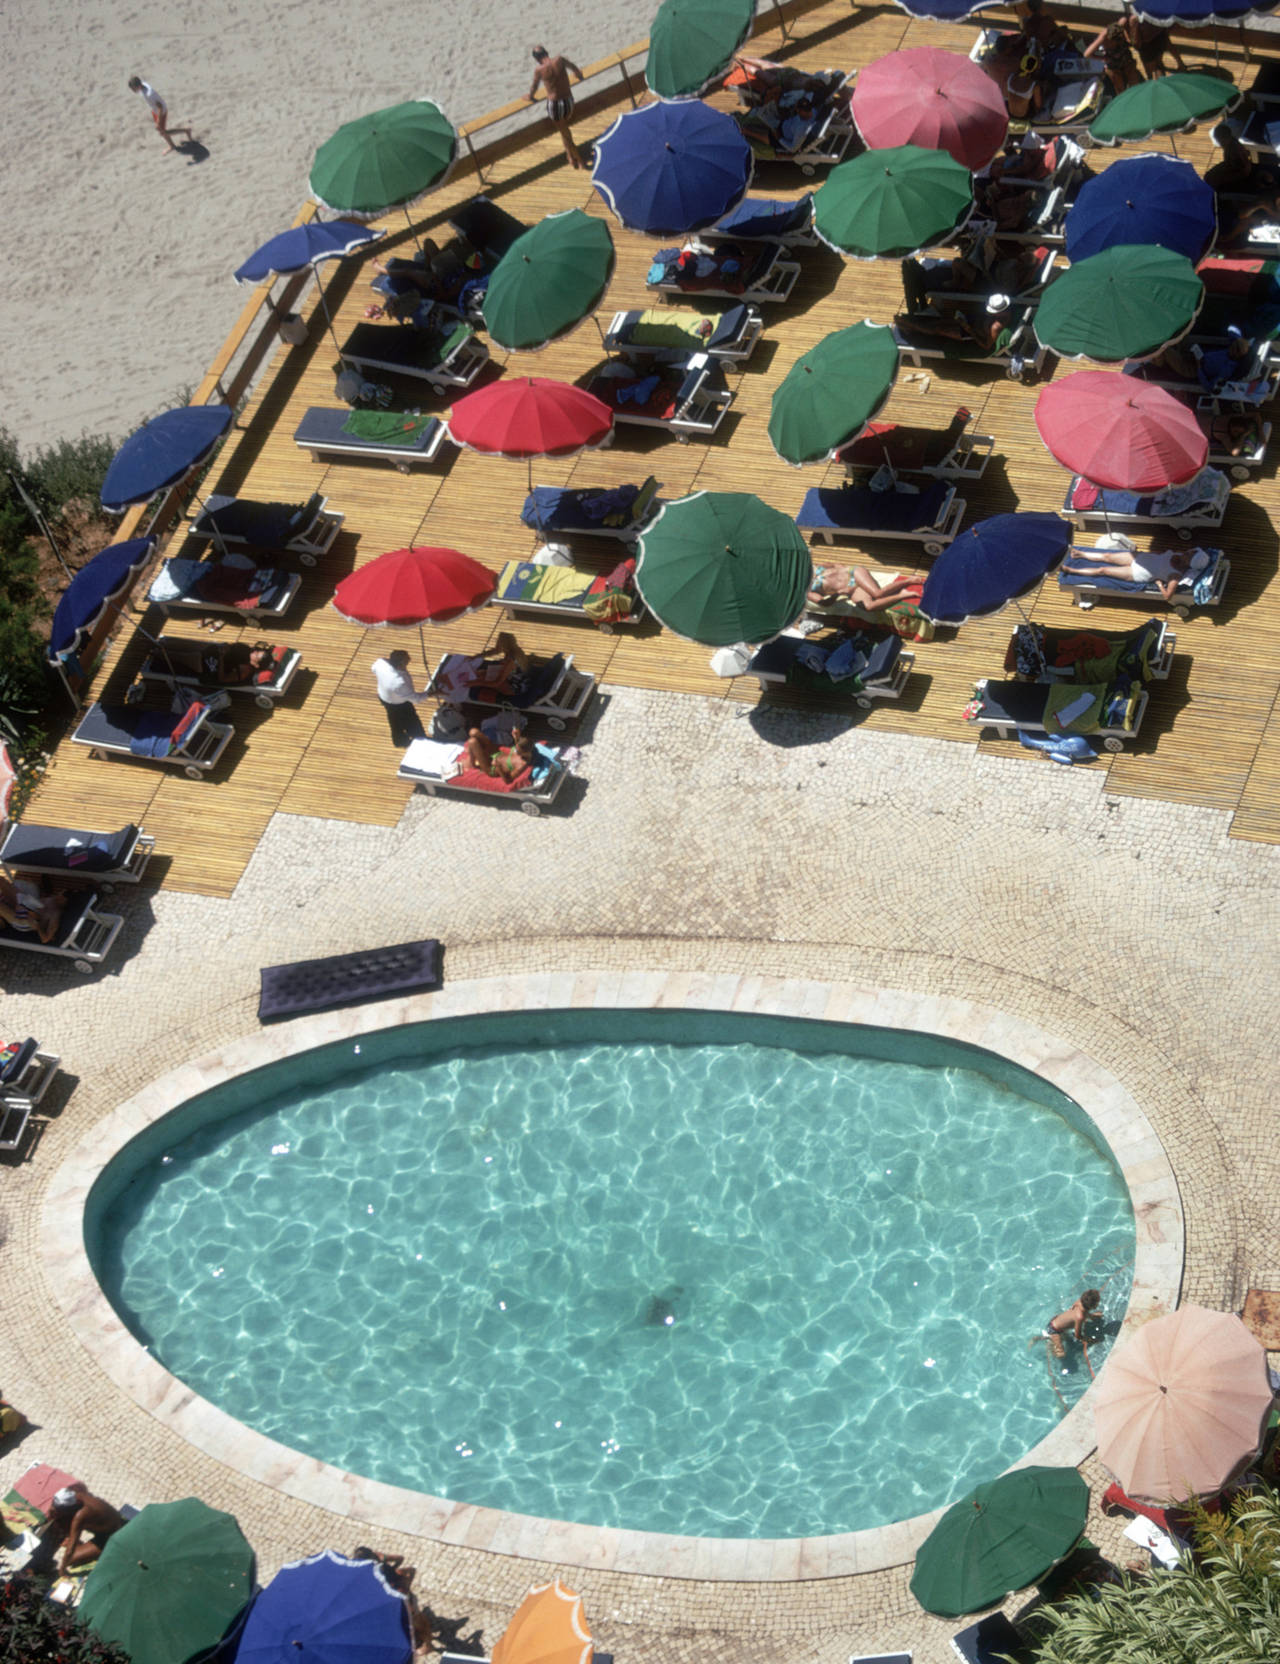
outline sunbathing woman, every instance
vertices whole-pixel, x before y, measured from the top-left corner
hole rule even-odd
[[[55,891],[45,896],[38,880],[23,875],[13,879],[0,873],[0,919],[16,931],[37,934],[44,945],[52,942],[57,934],[66,897],[65,892]]]
[[[881,586],[865,568],[815,565],[813,581],[806,597],[811,604],[819,606],[835,598],[845,599],[867,611],[879,611],[905,598],[905,592],[912,589],[919,591],[921,580],[913,575],[898,576]]]
[[[1140,558],[1134,553],[1118,549],[1113,551],[1100,551],[1104,558],[1099,560],[1086,560],[1078,558],[1064,562],[1063,571],[1085,576],[1106,577],[1145,585],[1153,583],[1166,601],[1171,601],[1183,578],[1194,572],[1202,572],[1209,563],[1209,557],[1203,550],[1148,552]]]
[[[535,760],[534,745],[526,734],[521,734],[510,747],[501,749],[494,754],[490,771],[496,777],[510,783],[531,768]]]

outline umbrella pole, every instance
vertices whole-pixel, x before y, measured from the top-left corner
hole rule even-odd
[[[213,535],[212,540],[220,555],[224,557],[228,555],[229,551],[227,546],[224,542],[216,524],[216,519],[212,523]],[[203,512],[209,512],[206,503],[200,498],[197,490],[193,488],[192,494],[195,501]]]
[[[318,289],[318,298],[327,326],[341,365],[345,368],[345,363],[334,329],[332,317],[328,307],[322,279],[318,267],[312,267],[315,273]]]
[[[408,204],[403,204],[402,208],[410,234],[414,241],[420,255],[423,251],[421,241],[414,229],[413,222],[409,213]]]

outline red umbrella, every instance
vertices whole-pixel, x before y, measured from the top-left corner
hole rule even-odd
[[[605,403],[583,389],[547,378],[525,377],[499,379],[456,401],[447,421],[454,442],[485,452],[511,457],[566,455],[600,443],[612,430],[613,413]]]
[[[496,588],[496,575],[469,557],[453,549],[436,547],[412,547],[387,552],[351,574],[338,585],[332,605],[345,619],[368,625],[405,625],[450,622],[484,604]]]
[[[1135,491],[1153,491],[1192,479],[1205,464],[1209,443],[1192,410],[1163,388],[1112,371],[1081,371],[1045,387],[1038,399],[1034,417],[1042,439],[1057,462],[1099,487]]]
[[[908,144],[947,151],[958,163],[974,171],[987,165],[1002,147],[1008,126],[1008,114],[1001,91],[982,69],[961,55],[928,46],[893,52],[861,71],[852,98],[852,111],[858,130],[869,149],[884,149]]]

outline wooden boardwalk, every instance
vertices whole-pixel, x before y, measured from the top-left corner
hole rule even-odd
[[[368,669],[375,656],[404,645],[420,666],[418,631],[367,631],[342,621],[327,603],[340,577],[386,550],[419,541],[457,546],[492,566],[530,553],[536,541],[518,519],[528,480],[527,465],[448,449],[434,466],[402,474],[384,462],[315,464],[290,437],[309,405],[334,405],[334,346],[313,307],[307,344],[277,352],[207,487],[290,501],[320,489],[347,516],[341,537],[316,569],[302,568],[303,590],[283,622],[239,631],[248,640],[268,635],[301,649],[305,669],[294,696],[269,714],[240,699],[231,710],[237,735],[216,775],[196,781],[144,763],[91,760],[82,748],[62,744],[27,813],[32,820],[102,828],[139,820],[155,835],[167,886],[229,896],[275,812],[394,825],[408,798]],[[1139,744],[1126,753],[1098,758],[1110,792],[1227,810],[1232,836],[1280,843],[1280,599],[1274,519],[1280,496],[1272,467],[1235,491],[1220,535],[1233,566],[1225,604],[1180,623],[1174,675],[1155,686]],[[820,248],[802,252],[803,274],[788,305],[766,309],[766,335],[749,364],[729,375],[736,402],[715,440],[684,445],[648,430],[621,427],[611,448],[532,467],[538,483],[609,484],[656,474],[666,498],[698,489],[749,490],[792,514],[810,485],[835,482],[838,470],[791,469],[777,459],[766,434],[771,392],[796,358],[829,332],[865,317],[886,323],[902,302],[897,262],[846,262]],[[927,365],[927,378],[902,376],[884,412],[891,419],[944,426],[959,402],[974,411],[974,430],[996,436],[996,453],[982,482],[964,484],[968,525],[992,512],[1060,509],[1067,477],[1041,445],[1031,418],[1038,391],[986,371]],[[869,728],[945,739],[1051,766],[1014,743],[984,738],[960,717],[977,678],[998,673],[1014,615],[1008,612],[915,646],[916,670],[904,698],[857,715]],[[516,633],[529,650],[563,649],[607,682],[740,702],[758,699],[755,681],[715,678],[706,651],[651,626],[607,636],[586,625],[520,621]],[[926,42],[968,50],[973,28],[917,24],[895,9],[857,10],[834,0],[793,23],[790,43],[773,28],[759,35],[752,50],[808,66],[852,69],[902,46]],[[445,242],[447,210],[481,188],[525,223],[573,206],[608,218],[585,173],[569,170],[552,133],[489,168],[482,188],[472,174],[424,202],[416,230]],[[497,369],[577,380],[603,358],[597,327],[589,321],[542,354],[498,355]],[[655,243],[610,223],[619,259],[602,311],[649,304],[643,278]],[[341,340],[371,300],[371,265],[355,260],[327,268],[328,297]],[[92,689],[96,697],[121,697],[147,646],[130,625],[118,633]],[[494,608],[427,635],[428,654],[482,648],[504,621]],[[895,570],[928,568],[910,545],[842,544],[835,556]],[[793,166],[761,166],[753,191],[791,198],[816,185]],[[1034,616],[1050,626],[1082,622],[1051,580],[1034,601]],[[1150,609],[1100,605],[1088,618],[1100,629],[1131,629]],[[1176,153],[1203,168],[1212,157],[1206,132],[1176,138]],[[1172,148],[1160,140],[1090,155],[1096,168],[1139,150]],[[1220,53],[1239,80],[1252,74],[1234,39]],[[378,252],[410,246],[402,217]],[[1210,36],[1184,47],[1190,62],[1213,58]],[[607,117],[576,127],[581,142],[605,130]],[[603,568],[618,557],[614,544],[593,556],[580,552]],[[199,634],[195,620],[171,624],[172,633]],[[177,533],[167,552],[196,553]],[[417,397],[424,409],[447,409],[448,400]]]

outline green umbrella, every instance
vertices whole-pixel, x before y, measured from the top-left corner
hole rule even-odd
[[[598,304],[613,272],[614,248],[608,225],[577,208],[548,216],[518,238],[494,268],[484,298],[484,322],[494,342],[507,350],[536,349],[575,326]]]
[[[783,460],[796,465],[824,458],[862,428],[887,397],[897,373],[898,353],[891,328],[866,321],[829,334],[797,361],[773,395],[768,430],[774,448]]]
[[[957,1617],[987,1607],[1036,1580],[1068,1552],[1083,1531],[1089,1503],[1089,1487],[1076,1469],[1030,1467],[1016,1470],[976,1488],[947,1511],[917,1552],[910,1590],[926,1611],[940,1616]]]
[[[1239,100],[1241,93],[1230,82],[1205,73],[1180,72],[1141,82],[1122,92],[1105,105],[1088,130],[1093,141],[1106,144],[1145,139],[1155,133],[1170,133],[1189,129],[1197,121],[1220,113]]]
[[[701,492],[667,503],[641,537],[636,580],[644,601],[663,625],[689,640],[713,647],[769,640],[800,616],[812,577],[812,561],[807,544],[791,518],[749,494]]]
[[[710,82],[723,73],[752,30],[756,0],[663,0],[651,24],[645,77],[648,87],[661,99],[696,98]]]
[[[818,235],[833,249],[862,258],[905,254],[943,240],[967,218],[973,207],[972,179],[968,170],[945,151],[909,145],[867,151],[833,169],[814,198],[814,224]]]
[[[254,1554],[234,1518],[193,1498],[149,1505],[107,1540],[87,1579],[78,1614],[105,1640],[119,1644],[135,1664],[179,1664],[219,1643],[249,1601],[254,1587]]]
[[[1151,356],[1184,334],[1196,317],[1203,300],[1204,286],[1190,260],[1156,245],[1118,245],[1073,265],[1047,288],[1032,320],[1040,343],[1062,356],[1091,359],[1106,363]]]
[[[325,208],[344,214],[373,219],[396,207],[402,207],[444,183],[457,155],[457,133],[434,100],[421,98],[373,112],[341,126],[316,152],[309,179],[310,192]]]

